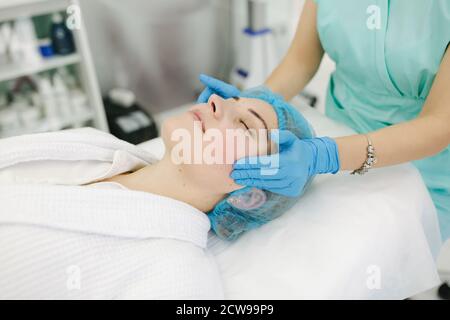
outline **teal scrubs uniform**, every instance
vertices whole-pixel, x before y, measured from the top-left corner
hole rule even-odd
[[[429,93],[443,57],[450,42],[450,0],[316,0],[318,10],[317,15],[317,27],[322,46],[328,54],[336,63],[336,69],[331,77],[328,89],[326,107],[326,115],[351,127],[359,133],[365,133],[416,118],[421,111]],[[438,212],[442,239],[450,238],[450,145],[437,155],[413,162],[420,172],[429,191]]]

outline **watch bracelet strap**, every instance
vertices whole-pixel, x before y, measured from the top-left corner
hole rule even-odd
[[[361,167],[351,172],[352,175],[357,174],[362,175],[368,172],[377,162],[377,158],[375,153],[375,149],[369,136],[368,135],[364,135],[366,138],[368,143],[367,150],[367,156],[365,161]]]

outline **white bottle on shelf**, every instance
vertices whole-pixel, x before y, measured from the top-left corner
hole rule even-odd
[[[72,90],[77,89],[77,80],[75,76],[69,72],[68,68],[66,67],[59,67],[57,71],[58,73],[61,77],[66,85],[66,86],[69,91]]]
[[[35,132],[39,125],[40,115],[40,109],[37,107],[33,105],[28,105],[27,107],[22,110],[20,116],[22,120],[23,125],[24,125],[26,130],[31,133]]]
[[[24,59],[24,53],[22,49],[22,44],[18,36],[15,31],[16,30],[12,30],[10,37],[9,46],[9,58],[11,62],[16,63],[22,63]]]
[[[3,116],[2,116],[7,107],[7,98],[6,94],[0,93],[0,138],[3,137],[6,131],[6,128],[4,124],[3,123]]]
[[[14,95],[14,102],[10,106],[10,108],[14,109],[18,115],[20,128],[20,132],[17,133],[23,134],[32,133],[37,125],[37,120],[38,116],[37,109],[33,107],[30,103],[29,98],[23,94],[19,93]]]
[[[10,63],[11,59],[10,54],[10,47],[12,31],[12,27],[10,23],[6,22],[0,25],[0,36],[2,44],[0,44],[0,45],[4,48],[0,49],[3,53],[4,54],[3,58],[0,58],[4,64]]]
[[[4,37],[2,32],[0,32],[0,66],[4,65],[8,63],[8,43]],[[1,26],[0,24],[0,28],[1,30]]]
[[[8,104],[7,94],[5,93],[0,93],[0,110],[6,108]]]
[[[12,136],[17,134],[18,133],[19,125],[19,121],[20,121],[17,113],[15,109],[8,107],[7,108],[1,109],[0,112],[0,118],[1,136],[2,138]]]
[[[19,42],[19,46],[23,60],[20,62],[30,65],[38,63],[41,61],[41,57],[38,50],[39,50],[37,38],[35,28],[31,18],[27,17],[21,17],[16,20],[14,26],[14,30],[15,36]]]
[[[56,72],[53,77],[53,87],[55,99],[57,105],[60,111],[62,118],[69,123],[71,123],[70,119],[73,118],[74,114],[72,114],[72,109],[68,90],[64,82],[62,77]],[[76,113],[74,117],[78,116]]]
[[[41,97],[42,104],[44,108],[49,129],[50,130],[58,130],[60,126],[61,119],[55,99],[53,88],[49,79],[45,77],[39,77],[38,83],[39,93]]]
[[[87,103],[88,105],[88,100],[86,95],[81,89],[77,88],[78,89],[71,90],[70,93],[73,109],[76,116],[74,123],[74,126],[77,128],[82,127],[87,120],[91,120],[93,115],[89,109]]]

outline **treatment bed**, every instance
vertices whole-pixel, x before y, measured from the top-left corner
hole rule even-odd
[[[347,172],[341,172],[336,175],[323,175],[316,178],[297,204],[283,216],[258,229],[245,234],[234,243],[226,243],[210,233],[207,249],[215,256],[222,279],[225,298],[230,299],[404,299],[440,284],[436,263],[441,243],[436,210],[419,173],[411,163],[384,168],[375,169],[363,176],[352,176]],[[335,137],[354,133],[351,129],[327,118],[314,109],[294,100],[294,103],[315,128],[317,135]],[[161,139],[155,139],[139,145],[154,154],[162,156],[165,149]],[[186,110],[185,106],[158,116],[156,120],[160,123],[169,115]]]

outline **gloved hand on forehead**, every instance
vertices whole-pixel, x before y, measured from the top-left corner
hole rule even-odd
[[[336,143],[332,139],[327,137],[306,139],[300,139],[290,131],[284,130],[279,130],[279,153],[255,158],[255,157],[239,159],[235,164],[231,176],[237,184],[254,187],[290,197],[298,197],[302,192],[307,182],[316,174],[329,173],[336,173],[340,168]],[[269,165],[274,163],[278,164],[275,170]],[[276,135],[272,134],[272,140],[277,141]],[[278,160],[274,159],[278,156]]]
[[[207,75],[201,74],[199,77],[200,81],[205,85],[205,88],[200,95],[197,100],[198,103],[206,103],[209,99],[212,94],[216,94],[225,99],[236,97],[256,89],[261,92],[263,91],[266,96],[277,95],[272,92],[267,87],[263,86],[258,86],[258,87],[241,91],[239,89],[232,85]]]
[[[205,89],[203,91],[200,95],[197,101],[199,103],[206,103],[209,99],[212,94],[216,94],[220,96],[225,99],[236,97],[240,95],[240,90],[233,86],[220,80],[214,78],[203,74],[200,74],[200,81],[205,85]]]

